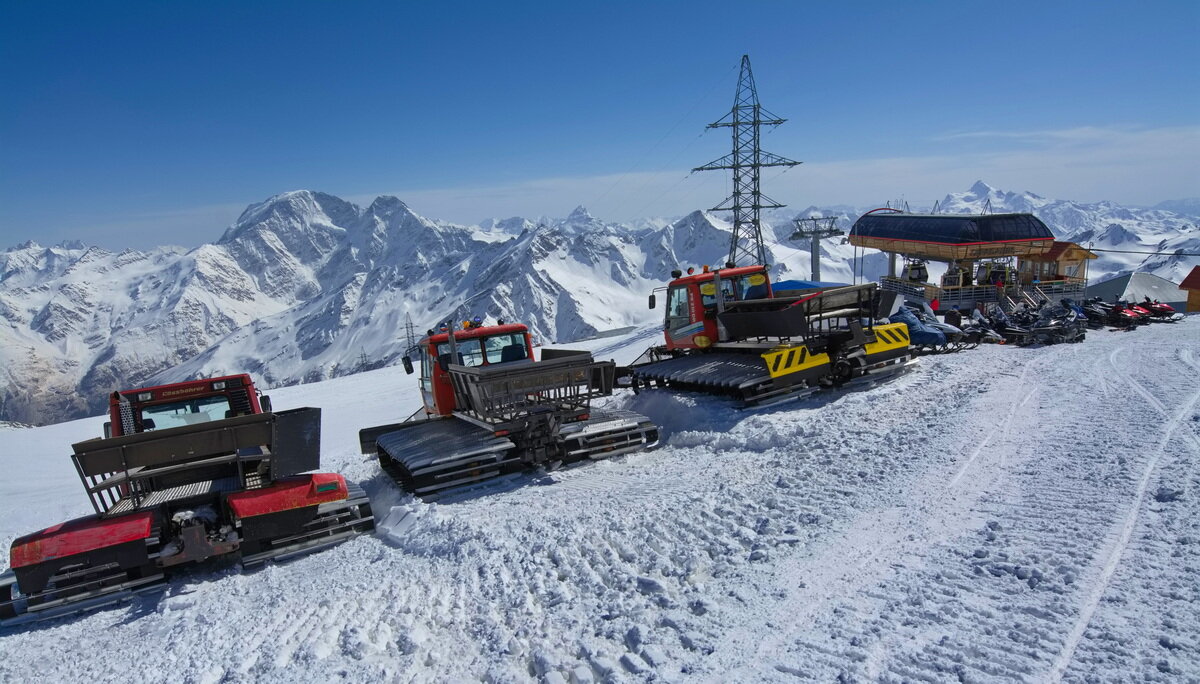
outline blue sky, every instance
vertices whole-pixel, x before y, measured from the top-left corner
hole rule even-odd
[[[740,56],[749,53],[764,106],[789,121],[763,137],[765,149],[806,163],[785,173],[765,173],[764,192],[793,207],[906,199],[926,203],[982,179],[1005,190],[1030,190],[1054,198],[1145,204],[1200,194],[1200,2],[1174,2],[648,2],[338,3],[0,2],[0,249],[31,238],[46,245],[71,238],[115,249],[215,241],[246,205],[287,190],[313,188],[365,204],[378,194],[396,194],[422,215],[468,224],[490,217],[564,215],[580,203],[605,220],[676,215],[718,204],[728,191],[728,179],[719,171],[688,176],[688,170],[729,152],[728,128],[704,132],[732,106]]]

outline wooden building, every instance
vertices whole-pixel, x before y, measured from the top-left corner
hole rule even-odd
[[[1200,312],[1200,265],[1194,267],[1178,286],[1180,290],[1186,291],[1187,295],[1186,304],[1186,312]]]
[[[1021,285],[1068,280],[1086,281],[1087,277],[1087,262],[1099,256],[1074,242],[1054,241],[1050,249],[1044,253],[1024,255],[1018,258],[1018,269]]]

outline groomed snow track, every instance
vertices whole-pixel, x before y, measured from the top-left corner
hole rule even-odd
[[[925,357],[915,370],[864,392],[834,393],[754,412],[732,411],[726,398],[663,392],[620,397],[614,404],[649,416],[664,427],[664,445],[651,452],[533,476],[527,486],[431,506],[402,495],[357,448],[324,449],[325,466],[364,482],[379,507],[380,533],[258,572],[170,582],[162,594],[121,608],[8,632],[0,641],[15,657],[0,659],[0,681],[99,681],[134,673],[146,681],[574,681],[1188,682],[1200,680],[1200,495],[1200,316],[1173,325],[1143,328],[1134,335],[1096,330],[1083,344],[1020,348],[988,345],[967,353]],[[374,386],[354,377],[292,391],[324,391],[331,386],[385,408],[396,379],[381,376]],[[348,409],[328,415],[350,444],[364,417]],[[0,525],[14,510],[0,507]]]

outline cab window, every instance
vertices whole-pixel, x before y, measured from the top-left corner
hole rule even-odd
[[[764,299],[768,297],[768,282],[765,273],[752,273],[736,278],[737,282],[738,298],[747,300],[758,299]]]
[[[456,340],[456,344],[459,360],[450,359],[450,346],[448,342],[438,345],[439,358],[444,356],[448,362],[470,367],[524,360],[528,358],[524,333],[507,333],[479,339]]]
[[[483,365],[484,361],[483,351],[479,339],[456,339],[457,359],[451,357],[450,344],[446,342],[438,345],[439,360],[445,359],[447,363],[473,367]]]
[[[700,285],[700,289],[702,305],[707,309],[716,307],[716,285],[715,280],[707,282]],[[726,302],[735,301],[739,299],[738,292],[737,281],[732,279],[722,279],[720,282],[720,287],[722,294],[722,299]]]
[[[501,335],[496,335],[486,338],[484,342],[487,364],[493,364],[524,360],[528,358],[524,333],[510,333]]]
[[[144,429],[164,429],[224,419],[230,408],[229,400],[223,394],[169,403],[142,407],[141,414]]]

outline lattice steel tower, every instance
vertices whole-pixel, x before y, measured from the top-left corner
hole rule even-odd
[[[786,206],[763,195],[760,190],[760,170],[765,167],[782,166],[790,167],[802,163],[762,151],[760,147],[760,128],[765,125],[779,125],[785,121],[765,110],[759,102],[748,55],[743,55],[737,92],[731,112],[707,128],[732,127],[733,153],[703,166],[694,168],[693,171],[733,169],[733,194],[710,211],[733,211],[733,230],[728,261],[736,265],[750,263],[768,265],[766,249],[763,242],[760,219],[761,210]]]

